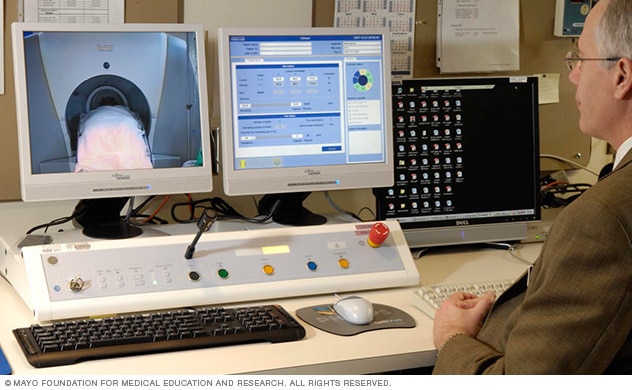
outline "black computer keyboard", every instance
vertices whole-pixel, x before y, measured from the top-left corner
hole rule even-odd
[[[138,314],[122,315],[93,319],[84,319],[69,321],[61,321],[43,325],[34,324],[27,328],[18,328],[13,331],[29,363],[36,368],[73,364],[84,360],[172,351],[268,341],[274,343],[301,340],[305,335],[305,329],[286,311],[280,305],[265,305],[234,308],[209,307],[205,308],[191,308]]]

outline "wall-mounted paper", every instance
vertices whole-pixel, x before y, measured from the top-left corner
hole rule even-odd
[[[22,8],[23,21],[28,22],[53,23],[124,23],[124,0],[96,0],[76,1],[54,0],[41,1],[39,0],[23,0]]]
[[[559,103],[560,100],[559,95],[559,87],[560,73],[547,73],[545,74],[537,74],[538,80],[539,104]]]
[[[519,70],[519,0],[438,0],[437,65],[442,73],[471,72],[491,72]]]

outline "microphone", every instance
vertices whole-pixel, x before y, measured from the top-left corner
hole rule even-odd
[[[203,233],[210,229],[210,228],[217,219],[217,215],[213,213],[213,215],[209,215],[210,209],[205,209],[204,212],[197,222],[198,231],[192,241],[190,245],[188,246],[184,256],[187,259],[191,259],[195,251],[195,247]]]

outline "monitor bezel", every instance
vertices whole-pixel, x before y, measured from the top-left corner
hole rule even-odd
[[[192,24],[164,24],[160,23],[134,24],[75,24],[23,23],[12,23],[12,37],[18,137],[21,197],[23,201],[49,201],[162,195],[180,193],[196,193],[212,191],[212,165],[209,116],[207,75],[205,59],[205,32],[202,25]],[[92,32],[162,32],[169,33],[190,32],[195,34],[196,40],[201,136],[202,166],[165,168],[99,171],[75,173],[71,172],[64,173],[34,174],[31,165],[31,143],[29,133],[29,110],[26,80],[26,70],[24,42],[23,35],[29,32],[67,32],[71,33]]]
[[[533,120],[530,136],[534,152],[533,159],[532,196],[534,214],[520,217],[515,220],[507,219],[503,221],[498,218],[482,218],[466,222],[454,220],[455,225],[449,225],[443,222],[439,223],[435,226],[428,222],[423,223],[413,221],[409,218],[391,217],[385,217],[378,206],[380,189],[375,189],[377,213],[378,219],[397,220],[400,224],[410,248],[423,248],[470,244],[493,243],[510,243],[527,239],[529,224],[537,222],[541,219],[541,210],[539,202],[540,147],[539,140],[539,88],[537,76],[453,76],[435,78],[421,78],[402,80],[402,86],[407,82],[426,83],[430,87],[446,85],[467,85],[483,83],[524,83],[532,86],[532,96],[531,100]]]
[[[368,188],[392,185],[393,159],[389,152],[392,148],[392,140],[390,52],[390,32],[383,28],[342,28],[306,27],[304,28],[219,28],[217,41],[218,51],[221,121],[222,166],[224,192],[230,196],[322,191]],[[300,167],[289,167],[270,169],[236,170],[233,165],[234,157],[233,119],[232,117],[230,77],[231,64],[229,49],[229,36],[268,36],[335,35],[376,35],[382,35],[384,70],[381,75],[381,82],[384,87],[384,138],[385,158],[384,162],[337,165],[324,165]]]

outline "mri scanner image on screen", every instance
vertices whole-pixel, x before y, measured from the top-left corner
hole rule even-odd
[[[64,32],[24,33],[25,68],[28,93],[31,170],[33,174],[165,168],[200,165],[201,126],[197,80],[197,57],[194,36],[185,32],[87,32],[80,34]]]

